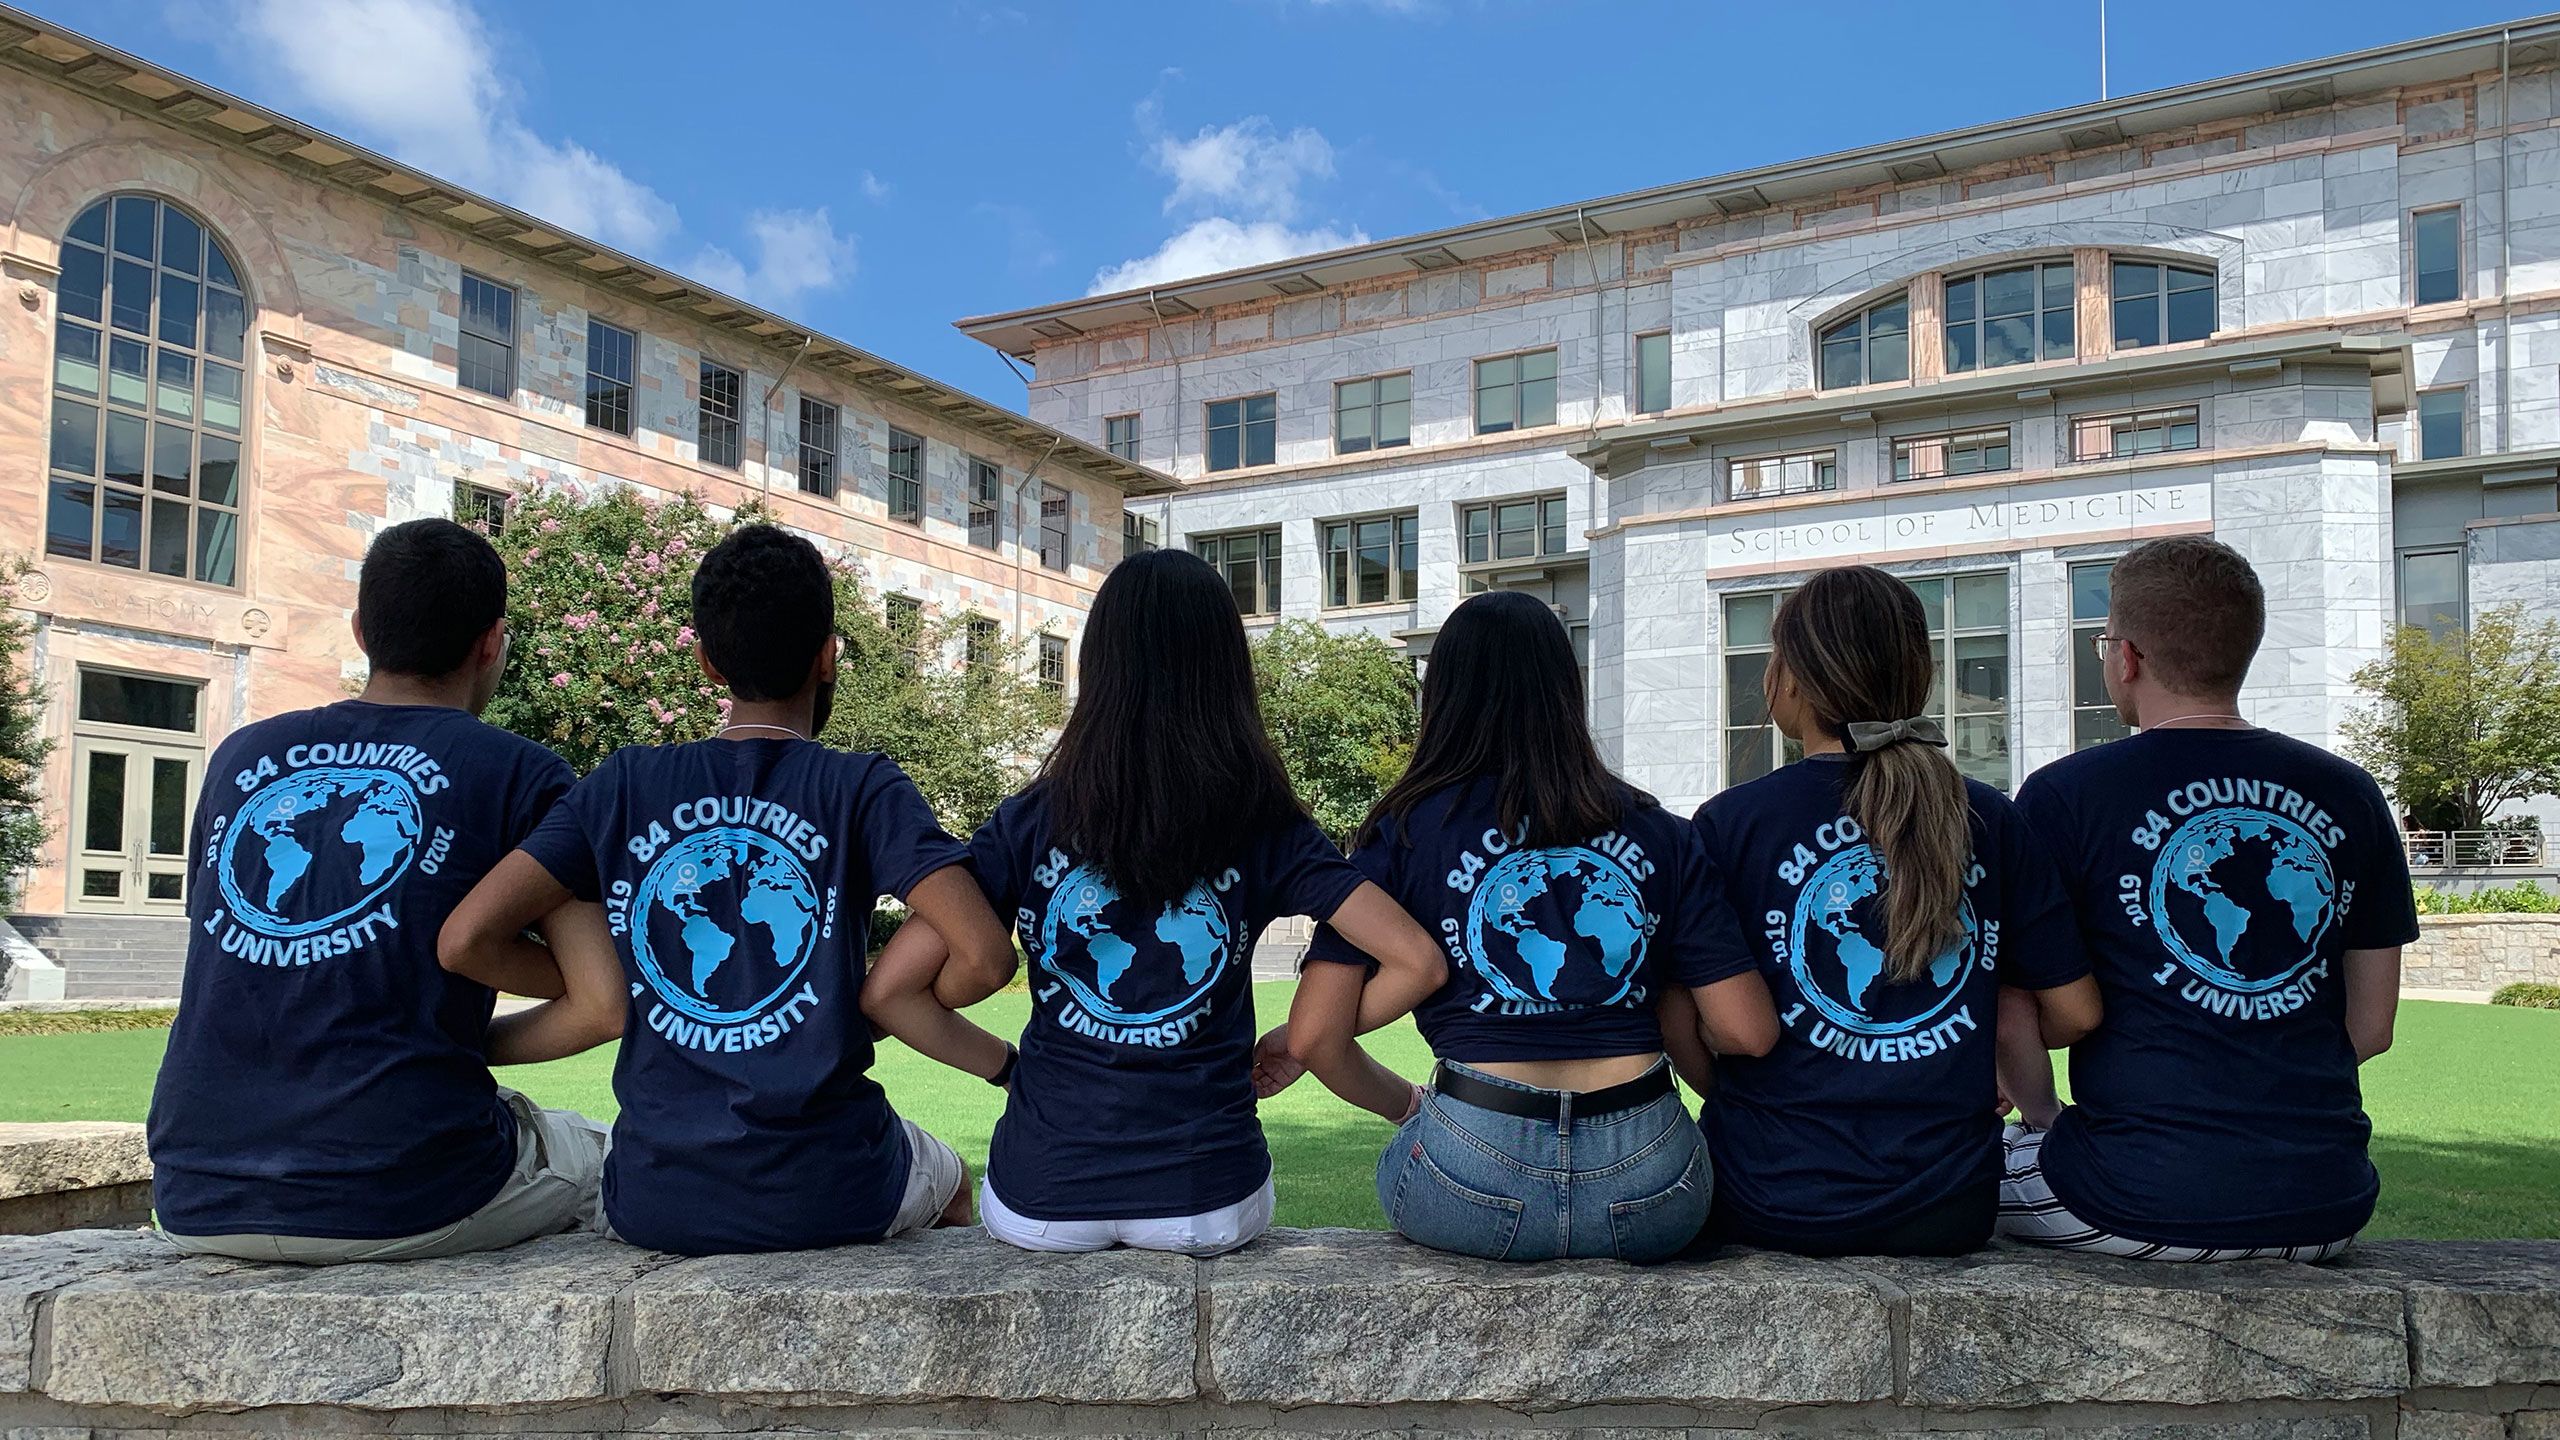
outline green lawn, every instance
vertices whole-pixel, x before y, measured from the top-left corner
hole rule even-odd
[[[2560,1012],[2408,1001],[2401,1007],[2397,1046],[2366,1071],[2367,1103],[2375,1124],[2374,1156],[2385,1180],[2380,1211],[2368,1235],[2379,1237],[2560,1237]],[[141,1119],[166,1035],[161,1030],[0,1037],[0,1120]],[[1370,1173],[1388,1128],[1304,1081],[1262,1110],[1278,1163],[1281,1224],[1379,1226]],[[974,1166],[982,1162],[1001,1098],[997,1091],[890,1044],[877,1072],[899,1108],[958,1147]],[[544,1103],[611,1116],[610,1052],[512,1072],[507,1079]],[[1423,1075],[1428,1055],[1408,1023],[1372,1036],[1376,1054],[1409,1076]],[[1028,996],[1012,991],[974,1011],[980,1022],[1013,1034],[1027,1016]],[[1257,1000],[1265,1025],[1285,1014],[1289,984],[1258,985]]]

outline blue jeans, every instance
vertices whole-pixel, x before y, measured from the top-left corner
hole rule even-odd
[[[1431,1091],[1419,1113],[1400,1129],[1379,1162],[1376,1185],[1382,1207],[1398,1233],[1430,1248],[1497,1260],[1530,1261],[1597,1256],[1647,1264],[1674,1257],[1702,1229],[1712,1199],[1712,1166],[1697,1127],[1674,1091],[1640,1107],[1588,1120],[1566,1114],[1561,1123],[1527,1119],[1462,1103]],[[1533,1093],[1533,1088],[1452,1063],[1450,1067],[1488,1084]]]

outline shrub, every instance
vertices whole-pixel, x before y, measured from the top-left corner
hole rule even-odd
[[[2491,1003],[2495,1005],[2553,1010],[2560,1010],[2560,985],[2531,982],[2518,982],[2502,987],[2491,996]]]
[[[147,1008],[82,1010],[0,1010],[0,1035],[69,1034],[166,1028],[174,1021],[174,1008]]]
[[[2544,890],[2533,880],[2527,879],[2505,886],[2489,887],[2467,894],[2440,891],[2426,886],[2415,887],[2418,912],[2423,915],[2452,915],[2516,913],[2539,914],[2560,913],[2560,896]]]
[[[23,618],[0,602],[0,914],[15,908],[18,879],[36,863],[52,830],[43,809],[42,783],[44,763],[53,746],[43,731],[45,698],[26,653],[30,627]],[[25,566],[24,560],[0,560],[0,592],[13,585]]]
[[[1411,661],[1384,640],[1366,632],[1335,635],[1308,621],[1284,620],[1251,644],[1257,689],[1264,720],[1298,794],[1322,828],[1339,841],[1349,838],[1378,798],[1402,775],[1418,731],[1418,690]]]

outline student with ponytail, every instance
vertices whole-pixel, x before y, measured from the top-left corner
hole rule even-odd
[[[1719,1061],[1703,1124],[1720,1178],[1708,1239],[1819,1255],[1965,1253],[1990,1238],[2003,1174],[1994,1045],[2004,986],[2028,993],[2042,1045],[2065,1046],[2098,1023],[2099,997],[2058,875],[2001,793],[1958,773],[1929,709],[1935,649],[1920,601],[1907,585],[1870,566],[1817,572],[1778,607],[1765,686],[1773,722],[1804,749],[1804,759],[1711,798],[1694,819],[1760,949],[1760,969],[1775,997],[1784,1033],[1768,1054]],[[1697,1081],[1705,1060],[1692,1026],[1665,1013],[1674,1056]]]

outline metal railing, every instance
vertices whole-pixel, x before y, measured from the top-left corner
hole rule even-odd
[[[2547,857],[2548,841],[2539,833],[2477,830],[2409,831],[2403,835],[2408,864],[2414,869],[2525,869],[2546,867],[2553,862]]]

